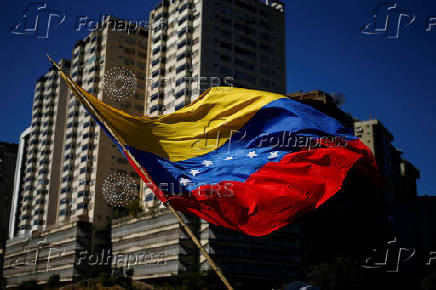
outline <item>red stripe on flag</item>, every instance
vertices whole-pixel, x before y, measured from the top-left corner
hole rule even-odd
[[[191,196],[175,197],[170,198],[171,205],[178,210],[194,214],[214,224],[219,225],[251,235],[258,236],[267,234],[286,225],[302,214],[318,207],[339,191],[348,172],[355,164],[360,166],[366,163],[373,164],[375,161],[371,152],[358,140],[350,141],[346,148],[340,147],[320,148],[313,150],[291,153],[284,156],[280,162],[270,162],[249,177],[246,182],[223,181],[218,184],[202,186],[191,192]]]

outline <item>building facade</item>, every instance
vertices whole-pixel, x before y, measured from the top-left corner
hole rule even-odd
[[[414,167],[413,164],[405,159],[403,152],[395,148],[392,144],[394,138],[392,133],[377,119],[355,122],[354,125],[355,136],[359,138],[363,143],[371,149],[376,159],[380,171],[388,180],[390,188],[387,192],[388,203],[391,207],[394,202],[398,201],[413,200],[417,195],[417,180],[420,176],[419,170]]]
[[[59,166],[62,156],[62,150],[58,150],[64,136],[67,102],[67,88],[56,69],[53,65],[48,73],[38,79],[35,87],[32,116],[32,121],[28,139],[21,142],[26,142],[25,162],[22,166],[23,170],[22,183],[17,182],[18,190],[22,192],[17,194],[19,198],[16,210],[21,212],[16,221],[19,234],[23,234],[30,231],[46,228],[55,224],[58,199],[60,171]],[[69,60],[62,59],[59,64],[65,72],[69,73],[71,64]]]
[[[1,208],[0,217],[0,288],[2,287],[3,281],[3,259],[4,249],[5,243],[8,237],[9,231],[9,216],[13,199],[14,178],[14,174],[18,148],[17,144],[10,143],[0,142],[0,198],[1,202],[0,204]]]
[[[213,86],[235,86],[269,91],[285,94],[286,88],[284,4],[278,1],[238,0],[233,1],[203,0],[189,1],[165,0],[160,2],[150,14],[151,31],[149,49],[150,60],[147,69],[149,77],[148,82],[148,114],[154,116],[175,111],[194,100],[206,89]]]
[[[36,84],[31,127],[22,134],[20,141],[21,158],[16,173],[13,211],[7,219],[13,226],[13,237],[6,244],[4,272],[8,287],[15,285],[27,280],[35,279],[42,283],[51,275],[60,273],[62,281],[71,281],[83,274],[84,265],[76,266],[75,261],[81,250],[98,251],[101,245],[108,245],[108,239],[106,230],[112,219],[112,209],[104,198],[102,188],[106,178],[115,174],[132,177],[139,189],[139,178],[131,167],[109,138],[95,123],[92,118],[76,100],[61,78],[56,68],[52,66],[47,74],[39,78]],[[145,71],[147,58],[148,31],[145,27],[133,26],[127,21],[107,16],[102,24],[89,35],[75,44],[72,54],[72,62],[62,59],[59,63],[61,69],[86,90],[110,105],[135,115],[143,115],[145,110]],[[39,251],[39,242],[43,243],[45,251],[34,266],[16,264],[14,260],[22,260],[22,255],[26,252]],[[43,267],[47,252],[54,247],[67,251],[54,267]]]
[[[149,59],[147,69],[147,106],[146,115],[155,116],[174,112],[197,98],[203,91],[212,86],[235,86],[286,94],[285,39],[284,4],[278,1],[255,1],[251,0],[219,1],[210,0],[184,1],[160,1],[150,15],[151,28],[149,42]],[[190,225],[208,252],[232,281],[255,285],[267,281],[272,285],[297,277],[300,273],[299,268],[301,264],[300,235],[298,224],[287,227],[269,237],[252,237],[213,226],[204,221],[192,219]],[[164,265],[158,266],[144,265],[133,266],[136,279],[155,279],[177,274],[190,269],[211,270],[206,258],[195,248],[177,224],[177,220],[165,209],[154,201],[153,193],[143,185],[145,211],[156,210],[166,217],[168,230],[162,231],[157,235],[152,225],[148,226],[146,231],[134,232],[134,224],[141,228],[150,222],[149,218],[141,218],[128,222],[120,222],[112,226],[112,248],[115,253],[126,253],[134,255],[141,249],[156,244],[156,250],[167,254]]]
[[[18,148],[18,153],[15,168],[14,183],[13,194],[10,208],[9,227],[9,238],[12,239],[16,235],[21,214],[21,205],[23,190],[23,186],[25,182],[25,169],[27,153],[27,149],[29,145],[29,141],[31,130],[31,126],[30,128],[25,129],[20,136]]]
[[[117,174],[132,176],[139,186],[139,178],[109,137],[102,131],[82,105],[76,100],[74,95],[70,94],[68,98],[68,106],[65,124],[65,135],[62,141],[63,155],[61,162],[61,181],[59,203],[56,224],[64,224],[75,220],[80,216],[85,216],[92,224],[104,226],[110,223],[112,213],[102,194],[102,186],[106,178],[113,174]],[[145,68],[147,57],[148,32],[143,26],[135,30],[120,29],[125,21],[112,17],[107,17],[102,24],[102,29],[94,31],[84,39],[77,42],[73,50],[71,73],[72,79],[103,102],[134,115],[144,115],[145,106]],[[127,92],[123,90],[123,86],[128,86],[118,77],[126,72],[134,74],[127,80],[129,84],[136,83],[136,87]],[[113,91],[122,95],[114,96]],[[111,81],[120,83],[110,83]]]
[[[83,277],[90,270],[89,263],[78,263],[77,258],[80,254],[84,255],[94,250],[90,237],[93,236],[99,236],[100,233],[93,231],[92,225],[84,221],[79,221],[74,224],[65,225],[43,231],[35,231],[28,235],[21,235],[7,241],[3,269],[7,287],[17,287],[23,282],[31,280],[35,280],[40,284],[45,284],[51,275],[59,275],[61,282],[70,282],[79,277]]]
[[[155,116],[176,111],[196,98],[207,88],[213,86],[237,86],[285,94],[286,88],[284,4],[278,1],[230,0],[174,1],[161,1],[150,14],[151,30],[112,29],[119,26],[119,19],[107,17],[100,28],[75,44],[69,69],[64,68],[80,86],[104,102],[131,114]],[[9,265],[5,269],[8,285],[17,285],[23,281],[35,279],[43,283],[49,275],[59,273],[62,281],[71,281],[80,276],[84,270],[73,262],[73,251],[76,263],[81,249],[96,253],[106,243],[106,250],[110,250],[112,258],[117,254],[134,255],[150,250],[161,254],[160,263],[144,263],[132,266],[135,270],[135,279],[157,279],[192,269],[210,270],[210,266],[181,229],[172,214],[156,201],[150,191],[143,185],[141,191],[141,201],[145,209],[142,218],[114,221],[111,227],[111,246],[107,249],[104,230],[112,221],[112,210],[104,199],[101,189],[106,177],[115,174],[129,175],[139,183],[137,175],[115,146],[71,93],[64,92],[63,120],[56,121],[56,126],[63,130],[54,143],[60,155],[56,160],[58,188],[49,191],[50,199],[44,202],[50,206],[39,211],[41,218],[36,217],[27,222],[21,213],[16,220],[21,236],[9,241],[6,256]],[[189,219],[190,224],[208,251],[218,262],[223,271],[233,279],[249,281],[272,281],[278,283],[299,275],[299,266],[301,262],[298,224],[293,225],[267,238],[255,238],[214,227],[197,219]],[[53,246],[66,250],[68,254],[59,258],[58,264],[46,268],[47,253],[37,260],[37,266],[26,267],[26,271],[17,270],[13,261],[20,257],[30,242],[32,251],[40,251],[36,244],[48,251]],[[134,72],[136,86],[133,94],[114,99],[108,91],[106,79],[120,68]],[[18,209],[34,211],[25,194],[17,194],[24,197]],[[39,147],[34,148],[32,127],[26,150],[39,154]],[[24,174],[23,192],[34,190],[26,184],[27,178]],[[26,166],[33,156],[26,154]],[[43,180],[39,190],[45,190],[42,185],[50,186]],[[34,179],[40,180],[37,169]],[[44,236],[48,241],[37,242]],[[285,241],[292,238],[291,244]]]

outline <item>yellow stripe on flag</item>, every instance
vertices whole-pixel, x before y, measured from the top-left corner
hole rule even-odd
[[[203,155],[216,149],[224,144],[234,132],[244,126],[255,114],[260,108],[274,100],[287,97],[281,95],[260,91],[227,87],[217,87],[209,89],[190,104],[175,112],[165,115],[155,117],[133,116],[125,112],[112,107],[99,100],[94,96],[86,92],[64,74],[60,75],[68,82],[72,82],[73,86],[72,91],[82,103],[89,103],[85,107],[90,110],[89,105],[101,115],[110,126],[119,141],[138,150],[149,152],[174,162],[184,160]],[[81,96],[76,90],[82,92]]]

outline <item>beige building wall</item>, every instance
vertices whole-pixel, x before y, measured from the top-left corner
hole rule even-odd
[[[47,74],[39,78],[36,84],[31,128],[25,146],[23,173],[20,177],[16,212],[18,216],[16,223],[19,236],[33,230],[42,230],[65,224],[73,223],[80,219],[104,226],[109,222],[112,216],[112,211],[103,197],[102,186],[106,178],[113,173],[131,176],[139,186],[140,182],[137,175],[116,147],[69,91],[55,68],[51,67]],[[74,80],[86,90],[110,105],[135,115],[143,115],[146,110],[146,75],[148,44],[148,30],[144,27],[126,29],[126,21],[108,16],[100,29],[93,31],[84,39],[77,42],[73,50],[72,61],[61,60],[60,65],[63,71],[70,74]],[[113,99],[104,92],[104,76],[120,68],[132,71],[136,80],[136,87],[133,93],[119,100]]]
[[[139,188],[139,178],[131,167],[107,135],[103,132],[86,111],[76,100],[70,93],[64,145],[65,150],[62,168],[62,182],[58,212],[58,224],[75,221],[79,217],[85,217],[96,225],[105,225],[110,221],[112,213],[102,193],[102,185],[108,176],[116,173],[130,176],[135,179]],[[122,20],[112,17],[108,17],[103,25],[104,29],[94,31],[87,37],[76,44],[73,52],[71,76],[77,82],[86,90],[108,104],[134,115],[143,115],[145,103],[145,72],[147,56],[148,31],[143,27],[134,31],[130,30],[114,29]],[[104,84],[105,75],[120,67],[129,70],[135,74],[137,82],[135,93],[120,100],[115,100],[105,93]]]
[[[173,1],[161,1],[150,14],[150,21],[152,25],[148,85],[149,96],[147,100],[149,109],[148,114],[152,116],[175,111],[189,103],[208,87],[215,86],[233,86],[264,90],[286,94],[284,4],[277,1],[230,1],[206,0],[186,1],[171,0]]]
[[[25,155],[26,160],[20,197],[22,198],[18,203],[20,214],[18,218],[18,229],[21,234],[31,230],[37,230],[47,228],[55,223],[55,214],[57,202],[57,197],[59,189],[59,162],[62,152],[59,148],[59,142],[63,137],[64,131],[67,91],[66,86],[53,65],[47,74],[38,79],[35,89],[32,116],[32,123]],[[61,60],[59,64],[64,71],[68,73],[70,69],[70,61],[66,60]]]

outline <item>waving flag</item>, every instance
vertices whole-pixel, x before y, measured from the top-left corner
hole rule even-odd
[[[107,105],[82,89],[61,71],[62,76],[78,99],[101,127],[113,140],[141,177],[163,202],[169,202],[175,209],[195,215],[212,223],[253,235],[264,235],[289,223],[302,213],[314,210],[339,191],[346,176],[351,167],[364,165],[375,170],[376,166],[373,156],[369,149],[353,136],[352,131],[337,121],[308,106],[281,95],[260,91],[237,88],[220,87],[208,89],[192,103],[173,113],[156,117],[133,116]]]

